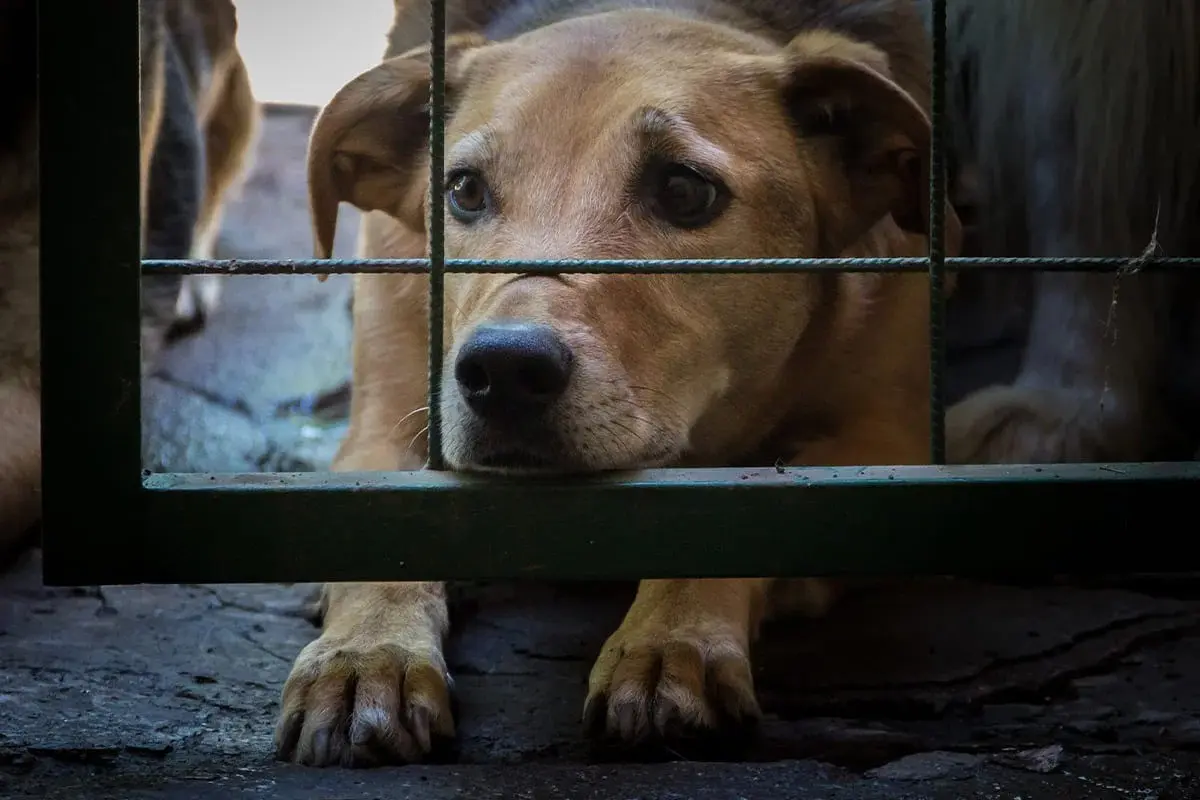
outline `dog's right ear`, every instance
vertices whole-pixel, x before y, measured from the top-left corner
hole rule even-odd
[[[386,61],[348,82],[320,112],[311,131],[308,152],[308,182],[316,258],[331,257],[339,204],[346,201],[363,211],[381,210],[419,231],[425,229],[424,212],[429,185],[421,178],[428,175],[431,70],[428,44]],[[466,70],[465,55],[487,43],[477,33],[446,37],[446,97],[448,109],[455,89]]]
[[[931,122],[921,105],[892,78],[888,56],[875,46],[821,29],[799,33],[787,46],[782,80],[785,103],[800,136],[833,143],[837,169],[825,175],[823,232],[830,252],[840,252],[888,213],[903,231],[929,236]],[[945,204],[945,235],[947,252],[957,255],[961,247],[961,224],[952,206]]]

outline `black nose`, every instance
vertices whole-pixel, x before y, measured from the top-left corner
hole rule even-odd
[[[460,349],[455,366],[455,375],[462,396],[476,413],[489,417],[527,416],[542,411],[565,392],[571,376],[572,353],[552,329],[544,325],[520,323],[495,323],[478,326]]]

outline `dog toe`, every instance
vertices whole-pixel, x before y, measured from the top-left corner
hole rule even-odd
[[[754,691],[749,659],[735,642],[696,638],[685,635],[641,638],[618,633],[609,641],[593,669],[590,690],[584,709],[584,720],[590,734],[625,747],[638,747],[650,744],[677,745],[686,741],[738,739],[751,730],[761,714]]]
[[[454,726],[450,703],[450,681],[437,651],[422,653],[388,645],[352,648],[318,640],[301,654],[284,689],[283,707],[276,733],[276,758],[305,765],[359,767],[417,762],[426,759],[441,740],[454,738]]]

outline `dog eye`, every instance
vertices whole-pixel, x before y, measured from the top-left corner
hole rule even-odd
[[[649,191],[652,209],[660,217],[672,225],[682,228],[697,228],[707,224],[717,217],[723,209],[723,192],[718,184],[691,168],[680,164],[669,164],[652,173]]]
[[[450,175],[446,183],[446,194],[449,211],[454,218],[463,223],[473,222],[490,211],[492,204],[492,193],[481,175],[474,171],[464,170]]]

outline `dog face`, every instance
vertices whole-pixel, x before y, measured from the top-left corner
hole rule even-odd
[[[559,259],[769,258],[839,256],[884,221],[916,233],[925,232],[928,120],[913,100],[888,77],[887,58],[876,48],[826,33],[804,34],[783,48],[730,29],[653,11],[608,13],[559,23],[499,44],[464,35],[447,41],[445,251],[448,258]],[[804,377],[807,339],[850,334],[821,310],[838,298],[856,297],[859,307],[837,319],[859,321],[880,285],[877,275],[727,274],[452,274],[446,276],[446,346],[442,406],[446,460],[456,469],[583,471],[645,467],[750,453],[791,406]],[[322,112],[310,142],[310,184],[319,255],[329,255],[338,201],[385,212],[409,230],[424,233],[427,213],[428,49],[392,59],[348,84]]]

